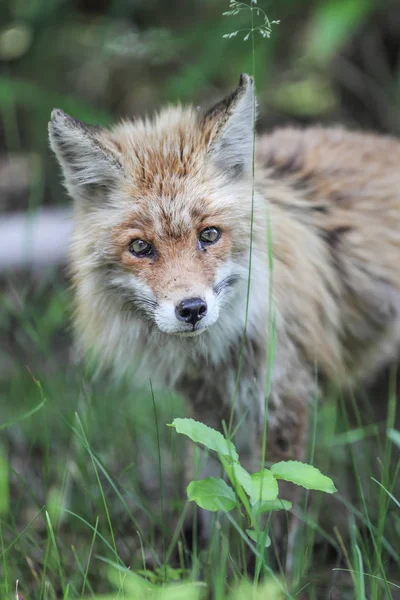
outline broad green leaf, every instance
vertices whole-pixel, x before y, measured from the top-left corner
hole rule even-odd
[[[167,586],[160,587],[155,594],[151,596],[151,600],[199,600],[204,597],[204,594],[206,586],[204,582],[192,582],[194,583],[171,584]]]
[[[311,465],[297,461],[284,461],[273,465],[272,465],[270,470],[276,479],[280,479],[294,483],[307,489],[321,491],[328,493],[333,493],[337,491],[333,482],[330,478],[324,475],[315,467]]]
[[[48,491],[46,502],[47,511],[49,514],[52,522],[57,522],[60,518],[62,511],[64,507],[63,502],[63,490],[55,486],[51,486]]]
[[[150,588],[143,590],[139,587],[135,592],[129,593],[124,592],[122,596],[116,593],[108,595],[96,595],[95,600],[115,600],[118,598],[122,597],[126,600],[199,600],[204,597],[204,595],[206,584],[202,582],[195,582],[191,583],[186,583],[161,585],[151,590]],[[91,600],[93,596],[87,596],[84,600]],[[125,581],[123,587],[126,588]]]
[[[249,497],[251,497],[253,492],[252,479],[250,474],[242,467],[240,463],[236,461],[228,463],[228,461],[224,461],[224,468],[228,475],[231,480],[232,481],[242,486],[242,487]]]
[[[265,578],[261,584],[257,585],[255,583],[244,578],[240,582],[238,586],[231,593],[228,598],[228,600],[284,600],[288,596],[284,591],[284,586],[275,575],[275,578]]]
[[[292,506],[291,502],[277,498],[277,499],[255,504],[253,508],[259,514],[266,512],[281,510],[287,510],[285,511],[291,510]]]
[[[219,478],[210,477],[205,479],[191,482],[187,489],[187,493],[189,501],[193,501],[202,508],[214,512],[220,510],[228,512],[238,505],[237,499],[233,489],[228,486],[225,481]]]
[[[209,427],[202,423],[192,419],[176,418],[170,426],[175,427],[176,431],[187,436],[193,441],[197,443],[200,443],[209,449],[225,456],[231,457],[235,462],[239,458],[234,444],[226,439],[220,432]]]
[[[247,529],[246,532],[249,537],[256,543],[258,542],[258,536],[260,540],[263,539],[264,534],[261,532],[258,534],[255,530],[251,530]],[[267,535],[265,539],[265,546],[266,548],[270,546],[271,544],[271,540],[269,536]]]
[[[400,448],[400,431],[394,429],[390,429],[388,432],[388,436],[394,444]]]
[[[254,505],[259,502],[265,502],[274,500],[278,497],[279,491],[278,484],[271,471],[264,469],[251,475],[252,485],[251,503]]]
[[[118,570],[110,569],[108,575],[110,582],[114,584],[117,588],[121,588],[121,575],[117,571],[122,571],[122,597],[126,600],[199,600],[204,595],[205,584],[201,582],[192,582],[188,581],[180,583],[169,583],[157,585],[138,575],[137,573],[119,569]],[[114,600],[121,595],[115,593],[112,595],[96,596],[96,600]]]

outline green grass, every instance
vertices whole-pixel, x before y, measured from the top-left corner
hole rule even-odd
[[[15,301],[15,282],[3,288],[1,335],[11,362],[0,378],[0,598],[12,598],[17,580],[21,596],[33,600],[45,598],[148,598],[234,598],[249,592],[237,586],[246,585],[241,522],[237,514],[217,518],[210,549],[188,548],[182,533],[184,517],[188,508],[182,491],[183,459],[187,449],[186,441],[165,425],[186,412],[180,398],[154,390],[135,390],[126,382],[112,383],[110,376],[94,379],[72,360],[68,327],[69,294],[54,273],[48,272],[47,283],[34,292],[25,280],[26,295]],[[340,590],[341,598],[397,598],[400,591],[399,496],[394,484],[398,478],[399,454],[395,436],[385,435],[394,425],[395,396],[394,383],[389,394],[389,417],[368,427],[363,421],[369,406],[358,399],[355,415],[349,415],[352,402],[332,399],[312,412],[315,437],[312,446],[314,464],[334,478],[339,497],[329,499],[314,491],[297,508],[303,524],[297,539],[291,585],[278,574],[274,585],[265,556],[261,562],[261,585],[275,586],[277,597],[295,598],[302,588],[308,598],[318,598],[333,586]]]

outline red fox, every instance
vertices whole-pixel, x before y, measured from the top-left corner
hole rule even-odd
[[[307,432],[308,403],[334,385],[356,386],[369,381],[381,366],[397,357],[400,343],[400,143],[393,138],[349,132],[341,128],[281,129],[254,139],[255,103],[253,79],[244,73],[235,92],[203,114],[191,108],[168,107],[151,119],[124,121],[109,130],[83,123],[55,109],[49,127],[51,145],[62,168],[68,192],[75,201],[75,225],[70,259],[75,297],[75,323],[77,336],[84,348],[93,349],[101,361],[131,374],[135,381],[151,381],[178,391],[188,399],[194,417],[216,428],[229,421],[233,402],[237,445],[241,458],[251,462],[259,458],[264,417],[268,409],[268,460],[303,458]],[[266,403],[267,370],[272,363],[272,374]]]

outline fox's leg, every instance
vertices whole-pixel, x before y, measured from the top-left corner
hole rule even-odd
[[[205,451],[195,447],[192,443],[188,446],[188,451],[185,457],[185,469],[183,494],[185,498],[187,494],[186,488],[191,481],[203,479],[209,477],[222,477],[221,465],[216,457],[211,453],[209,454]],[[196,546],[201,548],[207,547],[211,539],[215,513],[204,510],[190,503],[187,512],[184,525],[185,535],[189,548]],[[195,513],[198,515],[195,520]]]
[[[291,460],[303,461],[305,457],[308,427],[308,410],[309,398],[293,397],[277,398],[271,393],[268,415],[266,457],[267,465],[282,461]],[[292,570],[294,544],[299,525],[299,520],[293,513],[282,510],[273,514],[271,520],[271,532],[272,546],[270,555],[276,568],[284,570],[288,576]],[[301,489],[293,484],[279,481],[279,498],[290,501],[294,507],[299,504],[302,496]],[[259,447],[262,448],[262,440],[260,439]]]
[[[193,378],[184,378],[178,384],[177,389],[185,398],[188,408],[188,416],[222,432],[222,421],[228,422],[229,413],[221,396],[223,388],[220,378],[219,386],[209,382],[205,379]],[[184,499],[187,494],[186,490],[190,481],[211,477],[221,477],[221,466],[216,456],[199,449],[193,443],[187,442],[187,451],[184,458],[184,474],[182,492]],[[196,508],[190,503],[184,523],[185,538],[190,549],[196,546],[204,547],[208,546],[212,534],[213,514],[200,508]],[[197,520],[193,519],[196,510]]]
[[[251,472],[258,469],[257,456],[257,424],[260,418],[261,399],[264,395],[265,382],[264,371],[260,368],[255,377],[253,365],[251,380],[246,375],[246,369],[244,376],[240,381],[237,389],[235,389],[236,377],[236,371],[224,371],[207,380],[184,381],[184,388],[180,385],[180,390],[188,400],[190,416],[195,419],[207,425],[224,433],[224,425],[228,430],[232,415],[231,432],[235,432],[232,440],[237,448],[242,465]],[[207,477],[222,477],[223,473],[221,465],[214,453],[199,453],[198,467],[194,470],[193,451],[193,444],[186,460],[186,482]],[[199,509],[200,540],[205,544],[209,542],[212,534],[213,514]]]

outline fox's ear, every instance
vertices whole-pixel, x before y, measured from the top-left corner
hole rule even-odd
[[[237,174],[251,170],[253,154],[253,136],[256,114],[256,103],[254,93],[254,79],[246,74],[241,74],[239,84],[233,93],[210,109],[202,118],[202,125],[208,140],[210,154],[221,169]]]
[[[91,200],[104,197],[122,175],[122,169],[119,153],[117,148],[110,138],[108,132],[100,127],[87,125],[78,120],[71,117],[58,108],[52,111],[49,127],[49,135],[51,148],[55,153],[63,171],[66,186],[71,196],[78,199]]]

